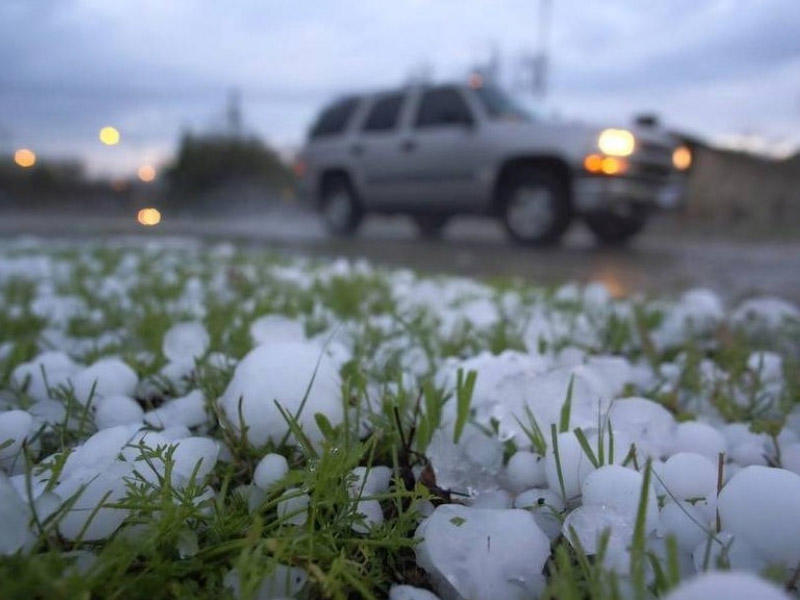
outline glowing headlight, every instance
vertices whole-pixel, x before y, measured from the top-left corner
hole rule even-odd
[[[600,134],[598,140],[598,148],[604,153],[608,155],[622,157],[631,155],[635,146],[635,140],[633,135],[630,131],[623,129],[605,129]]]
[[[692,155],[690,149],[686,146],[678,146],[673,152],[672,157],[672,161],[675,168],[682,171],[687,169],[691,166],[692,160]]]

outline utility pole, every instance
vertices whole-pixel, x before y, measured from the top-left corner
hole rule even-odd
[[[234,88],[229,91],[227,110],[226,109],[228,131],[230,136],[234,138],[241,138],[242,127],[241,94],[239,88]]]
[[[538,22],[537,33],[538,31],[537,50],[531,62],[532,74],[532,90],[534,94],[540,97],[545,97],[547,90],[547,80],[549,61],[548,53],[550,26],[552,11],[552,0],[539,0]]]

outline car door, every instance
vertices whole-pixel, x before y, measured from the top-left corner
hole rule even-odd
[[[404,108],[407,96],[405,92],[398,91],[378,95],[373,98],[359,127],[359,131],[349,149],[356,160],[361,193],[368,206],[379,208],[402,200],[407,182],[403,166],[400,161],[402,157],[399,134]]]
[[[405,190],[407,202],[437,209],[461,209],[477,206],[481,199],[481,187],[478,182],[482,158],[480,138],[477,134],[478,122],[461,90],[454,86],[427,87],[419,91],[410,126],[401,136],[400,147],[403,155],[399,162],[407,180]]]

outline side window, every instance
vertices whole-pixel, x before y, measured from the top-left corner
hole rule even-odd
[[[334,103],[323,111],[311,129],[310,135],[311,139],[320,137],[339,134],[344,131],[358,104],[358,98],[347,98]]]
[[[420,128],[447,125],[460,125],[471,124],[473,120],[471,113],[464,99],[456,89],[451,87],[432,88],[424,92],[421,98],[416,119],[416,127]]]
[[[363,131],[370,131],[374,132],[389,131],[395,128],[397,124],[404,98],[403,94],[399,93],[384,96],[375,101],[370,110],[363,126]]]

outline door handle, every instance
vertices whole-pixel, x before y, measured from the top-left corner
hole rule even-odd
[[[360,144],[353,144],[350,148],[350,153],[355,156],[359,156],[363,154],[364,152],[364,146]]]
[[[417,144],[414,140],[409,139],[403,141],[400,146],[401,150],[405,152],[411,152],[416,148]]]

